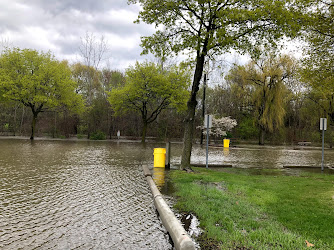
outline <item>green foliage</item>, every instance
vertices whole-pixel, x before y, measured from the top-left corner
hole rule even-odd
[[[84,108],[82,97],[75,92],[77,85],[72,79],[71,72],[66,61],[61,62],[57,61],[50,53],[43,53],[35,50],[14,48],[5,50],[0,57],[0,93],[2,93],[2,97],[9,101],[19,102],[30,108],[33,113],[31,139],[34,139],[34,134],[37,117],[40,112],[54,110],[57,108],[65,108],[74,112],[79,113],[83,112]]]
[[[76,83],[71,78],[71,72],[66,62],[59,62],[49,53],[43,53],[35,50],[14,48],[13,50],[8,49],[4,51],[0,58],[0,89],[6,99],[23,103],[24,105],[33,109],[33,112],[40,112],[64,106],[75,112],[83,112],[83,105],[81,97],[75,93]]]
[[[98,131],[96,132],[91,133],[90,138],[92,140],[105,140],[106,138],[105,132],[104,134],[102,131]]]
[[[258,129],[255,125],[254,120],[251,118],[246,118],[241,121],[236,129],[237,130],[237,134],[239,135],[241,139],[252,139],[257,138],[258,134]]]
[[[334,27],[333,23],[334,17],[334,8],[333,1],[327,0],[322,1],[315,1],[313,9],[309,9],[311,16],[307,21],[309,22],[309,26],[305,33],[305,37],[308,45],[303,48],[306,55],[303,60],[303,67],[300,73],[302,80],[308,87],[309,92],[308,97],[318,105],[322,112],[321,116],[330,118],[330,123],[334,124],[334,59],[333,55],[334,49]]]
[[[284,36],[289,37],[297,36],[301,27],[300,19],[302,15],[299,6],[305,7],[304,3],[308,0],[264,1],[253,0],[247,1],[232,1],[192,0],[186,1],[182,0],[168,1],[144,0],[128,0],[134,4],[140,3],[141,9],[137,22],[141,21],[163,27],[150,36],[142,37],[143,54],[150,52],[163,59],[173,54],[186,53],[190,55],[196,55],[196,63],[190,97],[187,103],[187,111],[185,119],[184,142],[181,164],[181,168],[189,166],[192,146],[195,111],[197,103],[196,98],[203,72],[204,64],[208,57],[227,52],[233,49],[244,52],[248,52],[254,55],[259,55],[258,48],[260,44],[269,44],[276,45],[279,39]]]
[[[87,66],[80,63],[77,63],[71,66],[72,77],[77,84],[77,92],[82,95],[86,103],[86,105],[90,106],[92,104],[94,97],[99,91],[101,89],[100,80],[100,72],[95,69],[95,68],[91,66]]]
[[[126,82],[124,87],[114,88],[109,94],[109,101],[116,114],[126,113],[134,110],[146,115],[148,123],[153,122],[161,111],[162,110],[170,107],[175,108],[181,111],[185,109],[185,105],[188,95],[187,89],[189,82],[189,76],[187,72],[181,69],[175,67],[167,72],[162,71],[159,67],[153,63],[146,62],[142,64],[136,63],[135,67],[130,67],[126,72]]]
[[[287,56],[282,56],[279,58],[274,58],[270,57],[250,64],[248,70],[247,80],[256,88],[253,97],[253,101],[256,106],[259,126],[264,128],[270,132],[272,132],[275,128],[279,128],[283,123],[283,119],[285,114],[284,97],[287,92],[284,84],[286,79],[292,76],[292,59]]]
[[[78,134],[83,134],[87,133],[87,126],[85,125],[79,125],[78,128]]]
[[[89,127],[91,131],[95,131],[99,130],[106,131],[105,127],[106,127],[107,120],[111,114],[111,110],[110,105],[107,100],[107,96],[102,95],[102,93],[95,97],[92,103],[92,105],[84,118],[85,118],[85,121],[88,121],[88,127]]]
[[[126,81],[125,85],[114,89],[109,93],[109,97],[108,99],[116,115],[119,115],[133,111],[137,112],[141,115],[143,123],[143,129],[146,129],[147,124],[151,123],[156,120],[161,111],[170,108],[174,108],[180,111],[184,110],[186,106],[186,101],[188,98],[188,93],[187,88],[189,84],[189,75],[186,70],[176,67],[172,67],[167,71],[163,71],[157,64],[146,62],[140,65],[137,61],[135,67],[130,67],[126,72]],[[145,137],[146,131],[143,131],[143,137]]]
[[[301,18],[302,12],[293,7],[302,5],[307,1],[259,1],[255,0],[251,1],[231,1],[227,4],[223,1],[208,1],[196,0],[184,1],[180,0],[172,1],[138,0],[129,0],[130,3],[141,3],[142,9],[136,22],[143,21],[149,24],[162,25],[165,27],[163,31],[159,30],[151,36],[142,38],[142,45],[144,49],[144,53],[152,52],[162,58],[172,52],[177,54],[185,50],[198,52],[206,54],[208,52],[212,53],[225,52],[232,48],[244,51],[250,51],[257,52],[256,47],[262,43],[275,44],[280,37],[284,34],[289,37],[295,37],[298,33],[301,27],[301,22],[297,19]]]
[[[305,79],[310,78],[313,83],[317,85],[321,83],[322,84],[333,86],[334,79],[333,74],[334,60],[333,55],[334,33],[334,27],[333,23],[334,17],[334,5],[332,0],[325,0],[323,1],[315,1],[313,8],[309,10],[310,16],[307,20],[309,24],[305,37],[308,44],[304,48],[304,49],[308,56],[304,58],[304,71]]]
[[[113,88],[118,87],[124,86],[125,82],[125,77],[123,72],[112,70],[107,69],[103,69],[101,73],[102,75],[102,85],[105,91],[111,91]]]
[[[294,77],[295,67],[296,69],[294,59],[285,55],[277,57],[278,56],[271,55],[254,60],[245,66],[236,66],[232,69],[228,79],[235,96],[245,96],[246,101],[241,102],[242,107],[252,104],[254,118],[260,130],[260,144],[264,143],[263,131],[271,133],[275,130],[277,131],[283,124],[286,112],[285,107],[287,100],[288,93],[287,86],[290,78]]]
[[[6,122],[3,126],[3,128],[5,132],[9,131],[9,124],[7,123]]]
[[[78,84],[78,88],[77,91],[84,97],[86,108],[86,112],[81,117],[81,123],[87,126],[85,133],[89,135],[93,131],[100,130],[106,132],[110,132],[112,111],[110,105],[107,100],[107,92],[110,92],[113,88],[124,86],[125,82],[125,77],[123,72],[107,69],[98,70],[95,68],[78,63],[72,66],[72,72],[74,79]]]

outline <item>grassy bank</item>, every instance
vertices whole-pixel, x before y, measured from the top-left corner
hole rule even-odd
[[[175,208],[181,211],[195,214],[200,221],[200,225],[204,232],[198,239],[204,249],[214,248],[231,249],[300,249],[308,247],[306,241],[314,245],[313,247],[319,249],[334,249],[334,175],[326,175],[306,173],[299,176],[247,175],[243,170],[232,170],[228,173],[195,168],[195,173],[187,173],[183,171],[171,171],[171,179],[176,189],[175,195],[179,198]]]

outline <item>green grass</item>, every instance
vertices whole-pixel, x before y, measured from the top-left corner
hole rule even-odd
[[[171,171],[171,179],[176,189],[175,195],[179,198],[175,208],[181,211],[195,214],[200,221],[200,226],[204,231],[199,240],[204,249],[209,247],[225,249],[301,249],[306,248],[306,240],[315,245],[314,248],[321,249],[334,249],[334,175],[306,174],[299,176],[247,175],[241,170],[234,170],[230,173],[195,168],[195,173],[187,173],[183,171]]]

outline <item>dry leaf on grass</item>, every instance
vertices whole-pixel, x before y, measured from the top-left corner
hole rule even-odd
[[[313,247],[315,245],[311,243],[306,240],[305,241],[307,245],[307,247]]]

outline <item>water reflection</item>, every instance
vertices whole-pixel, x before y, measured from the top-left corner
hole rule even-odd
[[[320,168],[321,160],[321,149],[312,149],[304,148],[296,151],[293,147],[272,147],[268,146],[262,147],[248,146],[243,148],[242,147],[225,149],[221,147],[209,147],[209,164],[230,164],[238,168],[282,168],[285,166],[312,166]],[[193,163],[205,164],[206,160],[206,156],[205,147],[201,147],[197,145],[193,148],[191,159]],[[334,151],[329,149],[325,151],[325,167],[334,167]],[[180,163],[180,156],[174,153],[172,159],[172,164],[176,165]],[[172,151],[177,153],[177,150],[173,150],[174,145],[172,145]]]
[[[153,169],[153,173],[152,177],[157,187],[160,189],[164,186],[165,182],[165,168],[156,167],[154,168]]]

